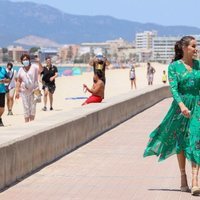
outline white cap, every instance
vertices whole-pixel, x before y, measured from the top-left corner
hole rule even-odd
[[[98,52],[96,55],[96,58],[100,60],[104,59],[103,58],[103,56],[102,52]]]

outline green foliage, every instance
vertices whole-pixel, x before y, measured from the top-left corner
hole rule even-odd
[[[32,47],[29,51],[30,54],[33,53],[37,52],[40,48],[41,47]]]
[[[8,49],[4,47],[2,49],[3,54],[8,53]]]

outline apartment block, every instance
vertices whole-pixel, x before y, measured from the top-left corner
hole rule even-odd
[[[141,33],[136,33],[135,42],[136,44],[136,48],[139,49],[152,49],[153,41],[153,37],[154,39],[157,35],[157,32],[155,31],[145,31]]]

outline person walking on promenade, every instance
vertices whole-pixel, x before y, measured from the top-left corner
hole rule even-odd
[[[15,87],[17,79],[17,71],[13,69],[13,65],[10,61],[9,63],[7,63],[6,71],[7,71],[10,81],[10,82],[5,84],[6,88],[6,97],[7,101],[8,115],[13,115],[12,109],[13,107],[14,101]]]
[[[106,59],[108,58],[104,57],[102,53],[98,53],[95,58],[94,57],[91,61],[90,59],[89,65],[93,67],[94,72],[95,74],[96,70],[101,70],[102,72],[102,80],[104,83],[104,84],[106,83],[106,79],[105,75],[106,67],[110,65],[110,62]]]
[[[147,77],[148,85],[153,85],[153,81],[154,75],[156,71],[152,65],[151,67],[151,65],[148,61],[147,66]]]
[[[134,65],[132,65],[129,73],[129,77],[131,82],[131,89],[133,89],[133,83],[136,90],[136,76],[135,69]]]
[[[168,68],[168,78],[172,95],[174,99],[167,114],[161,123],[150,135],[150,139],[144,153],[144,157],[154,155],[159,156],[159,162],[176,153],[177,155],[181,178],[181,186],[180,188],[182,192],[188,192],[189,190],[186,172],[186,158],[191,161],[192,169],[192,182],[191,195],[200,195],[200,189],[198,185],[198,177],[200,161],[200,92],[200,61],[194,59],[197,55],[197,43],[195,38],[191,36],[185,36],[175,43],[175,58]]]
[[[0,66],[0,127],[3,127],[4,125],[2,121],[2,116],[4,112],[5,108],[5,101],[6,89],[5,85],[7,82],[8,84],[10,80],[7,72],[5,68]]]
[[[52,58],[48,57],[46,59],[46,66],[44,66],[41,73],[42,77],[42,81],[44,93],[44,104],[43,111],[47,111],[47,99],[49,95],[50,109],[51,110],[53,110],[53,95],[55,91],[56,87],[55,82],[56,77],[58,77],[58,71],[56,66],[52,65],[51,59]]]
[[[167,82],[167,75],[165,70],[163,70],[162,79],[162,81],[165,85]]]
[[[24,112],[24,116],[25,122],[29,122],[34,120],[35,119],[36,109],[36,102],[34,98],[34,91],[35,91],[39,88],[38,79],[39,74],[41,73],[42,67],[41,63],[40,63],[38,58],[37,63],[38,64],[32,64],[30,61],[30,56],[27,54],[23,54],[21,57],[21,62],[23,65],[19,70],[17,75],[16,90],[15,98],[18,99],[19,99],[20,96],[22,99]]]
[[[105,85],[103,81],[102,80],[103,74],[101,70],[96,70],[93,78],[93,86],[90,90],[87,85],[83,84],[83,88],[85,91],[86,93],[87,91],[90,92],[92,95],[81,105],[85,105],[91,103],[98,103],[102,102],[102,101],[104,98],[104,91]]]

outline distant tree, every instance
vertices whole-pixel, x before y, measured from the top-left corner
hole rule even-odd
[[[7,62],[12,61],[11,58],[10,60],[8,54],[3,54],[2,60],[3,62]]]
[[[75,64],[79,63],[77,64],[82,63],[83,63],[83,60],[80,59],[80,57],[75,57],[74,62]]]
[[[87,53],[83,54],[83,63],[89,63],[90,57],[90,53]]]
[[[105,57],[109,58],[107,57],[109,57],[108,50],[106,49],[104,49],[104,53]]]
[[[67,51],[67,60],[70,61],[72,60],[73,56],[73,50],[72,46],[69,46],[68,50]]]
[[[2,49],[3,54],[8,53],[8,49],[4,47]]]
[[[90,58],[93,58],[95,56],[94,49],[92,46],[90,49]]]
[[[36,52],[41,48],[39,47],[32,47],[29,51],[30,54],[34,54]]]
[[[113,56],[113,60],[116,62],[118,59],[118,55],[119,54],[115,53],[111,56]]]
[[[77,57],[74,59],[74,63],[89,63],[90,57],[90,53],[86,53],[84,54],[80,55],[82,56]]]
[[[5,47],[3,47],[2,50],[3,55],[2,56],[2,62],[9,62],[10,60],[8,54],[8,49]]]

